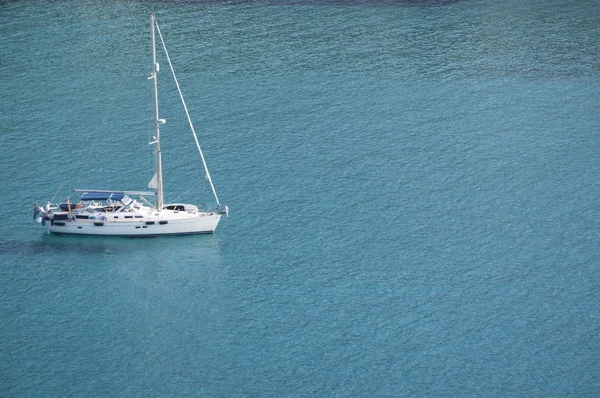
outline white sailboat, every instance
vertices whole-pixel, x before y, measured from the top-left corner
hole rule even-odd
[[[220,203],[178,82],[159,27],[154,14],[150,15],[152,47],[152,73],[149,79],[153,82],[155,129],[153,140],[156,168],[154,176],[148,185],[153,191],[104,190],[90,189],[73,189],[80,198],[74,204],[68,198],[66,203],[53,204],[49,202],[44,206],[34,204],[34,220],[47,226],[49,232],[56,234],[91,235],[139,237],[144,236],[179,235],[210,233],[214,232],[222,216],[228,214],[228,208]],[[158,88],[158,79],[159,67],[156,54],[156,34],[157,32],[172,73],[191,129],[216,203],[216,208],[199,210],[196,205],[181,203],[164,203],[162,170],[160,126],[166,122],[159,117]],[[156,204],[151,203],[147,197],[156,197]]]

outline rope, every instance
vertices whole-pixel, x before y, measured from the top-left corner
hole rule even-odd
[[[170,58],[159,27],[156,20],[155,23],[159,37],[171,70],[181,100],[188,120],[189,125],[192,131],[197,148],[200,155],[207,178],[209,182],[214,196],[217,204],[220,208],[219,200],[211,177],[198,139],[192,122],[181,90]]]

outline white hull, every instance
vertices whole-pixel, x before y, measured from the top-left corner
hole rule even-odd
[[[222,215],[214,212],[199,212],[194,214],[167,212],[163,211],[154,216],[131,220],[116,220],[109,217],[104,222],[90,219],[82,220],[57,220],[47,223],[48,231],[55,234],[89,235],[104,236],[143,237],[170,235],[205,234],[214,232]]]

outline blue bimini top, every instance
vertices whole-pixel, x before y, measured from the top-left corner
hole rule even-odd
[[[90,192],[86,192],[81,195],[81,201],[104,200],[108,200],[108,199],[121,201],[126,195],[122,192]]]

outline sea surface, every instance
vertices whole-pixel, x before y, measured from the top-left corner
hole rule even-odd
[[[369,1],[3,1],[0,10],[0,397],[120,396],[125,397],[199,396],[204,397],[427,397],[600,396],[600,2],[559,0]],[[153,173],[150,62],[149,10],[156,13],[221,201],[231,208],[214,235],[139,239],[52,236],[31,219],[34,202],[77,200],[71,188],[144,190]],[[160,79],[165,197],[167,201],[215,205],[164,58],[162,68]]]

